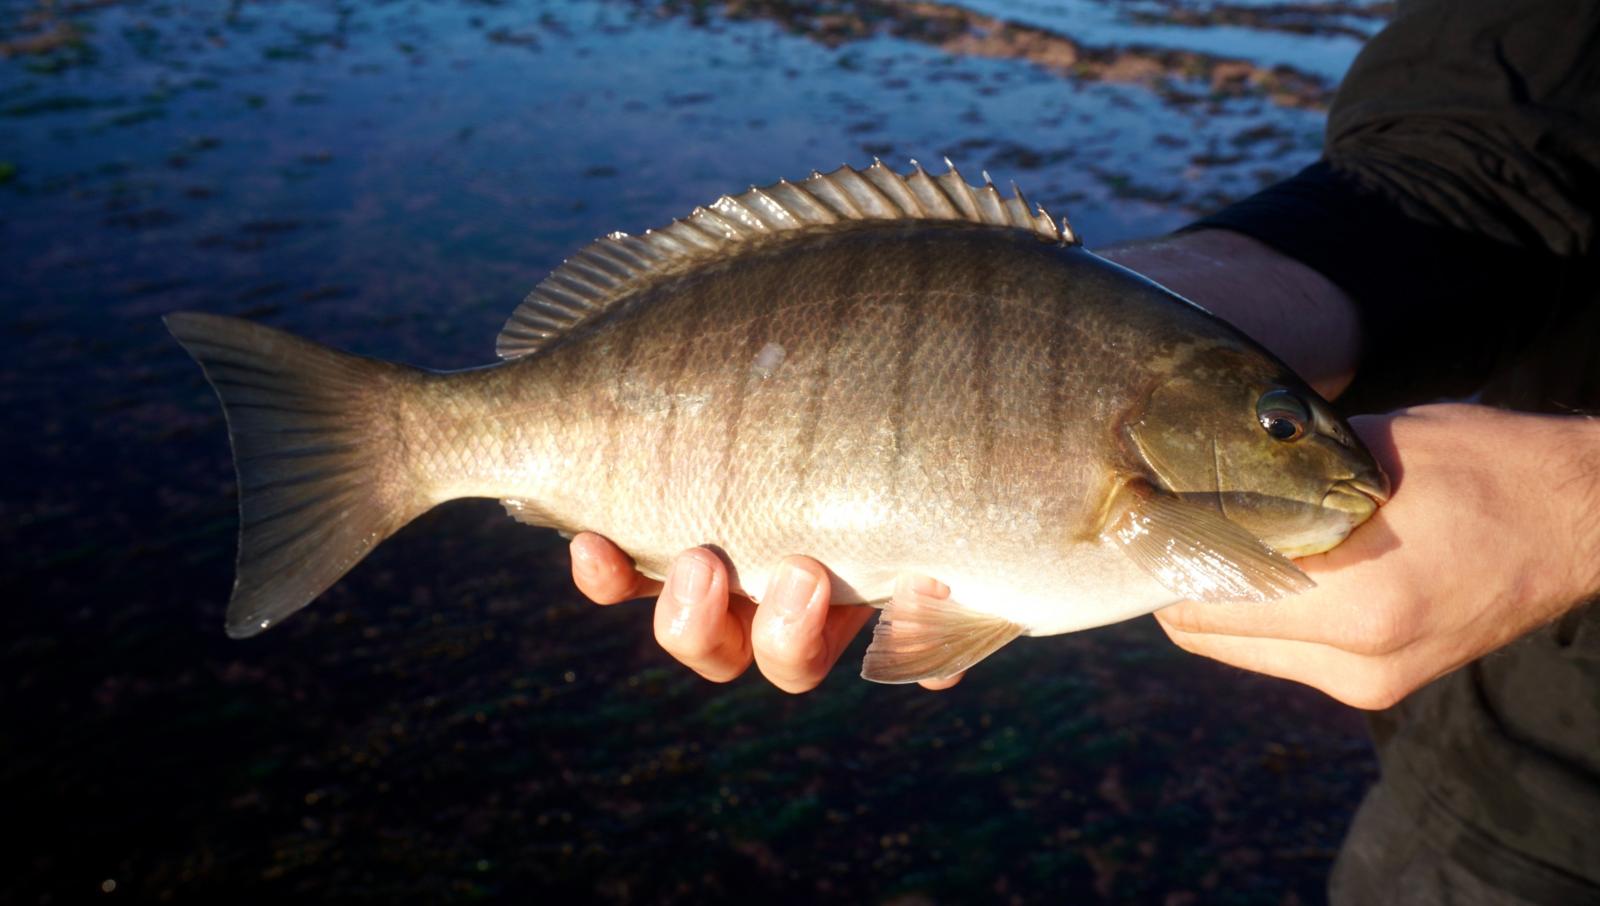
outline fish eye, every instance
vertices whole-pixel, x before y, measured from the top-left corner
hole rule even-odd
[[[1310,407],[1299,397],[1291,391],[1279,389],[1267,392],[1260,397],[1256,405],[1257,418],[1264,431],[1274,439],[1283,442],[1290,442],[1303,437],[1311,420]]]

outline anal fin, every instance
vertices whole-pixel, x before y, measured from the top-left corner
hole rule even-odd
[[[1024,633],[1025,627],[995,616],[972,611],[949,599],[949,589],[934,581],[901,579],[893,596],[884,606],[863,663],[862,677],[875,682],[897,684],[947,678],[961,673]]]

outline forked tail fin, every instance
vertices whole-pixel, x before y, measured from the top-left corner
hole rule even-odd
[[[311,602],[382,541],[429,507],[406,481],[403,440],[398,435],[398,401],[414,372],[406,367],[343,353],[268,327],[229,317],[196,313],[174,313],[164,319],[169,330],[201,366],[220,399],[227,421],[239,486],[240,525],[236,578],[226,618],[226,634],[237,639],[255,635]]]

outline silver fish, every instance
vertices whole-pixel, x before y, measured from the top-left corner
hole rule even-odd
[[[632,554],[643,572],[660,578],[676,551],[707,543],[727,558],[736,590],[758,596],[782,556],[805,552],[830,567],[835,601],[884,607],[862,675],[882,682],[907,682],[956,674],[1020,635],[1051,635],[1124,620],[1181,600],[1274,599],[1312,584],[1289,558],[1333,548],[1388,496],[1388,480],[1345,422],[1283,364],[1233,328],[1171,292],[1084,249],[1065,221],[949,172],[898,174],[877,162],[727,196],[656,232],[610,235],[584,248],[543,281],[513,314],[496,344],[502,363],[445,374],[354,356],[240,319],[187,312],[168,316],[168,328],[202,366],[225,408],[239,478],[241,531],[227,633],[250,637],[307,605],[394,531],[437,504],[459,497],[499,497],[513,517],[531,525],[602,532]],[[895,580],[906,573],[934,576],[950,588],[947,600],[916,593]]]

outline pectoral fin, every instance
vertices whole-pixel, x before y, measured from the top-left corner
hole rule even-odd
[[[948,589],[927,580],[902,580],[878,621],[861,669],[863,678],[880,683],[896,684],[947,678],[964,671],[1023,633],[1024,627],[995,616],[973,612],[950,600]]]
[[[1120,548],[1165,587],[1182,598],[1200,601],[1242,600],[1269,601],[1314,587],[1315,583],[1290,560],[1215,511],[1159,491],[1140,481],[1123,486],[1113,503],[1111,517],[1101,539]]]

